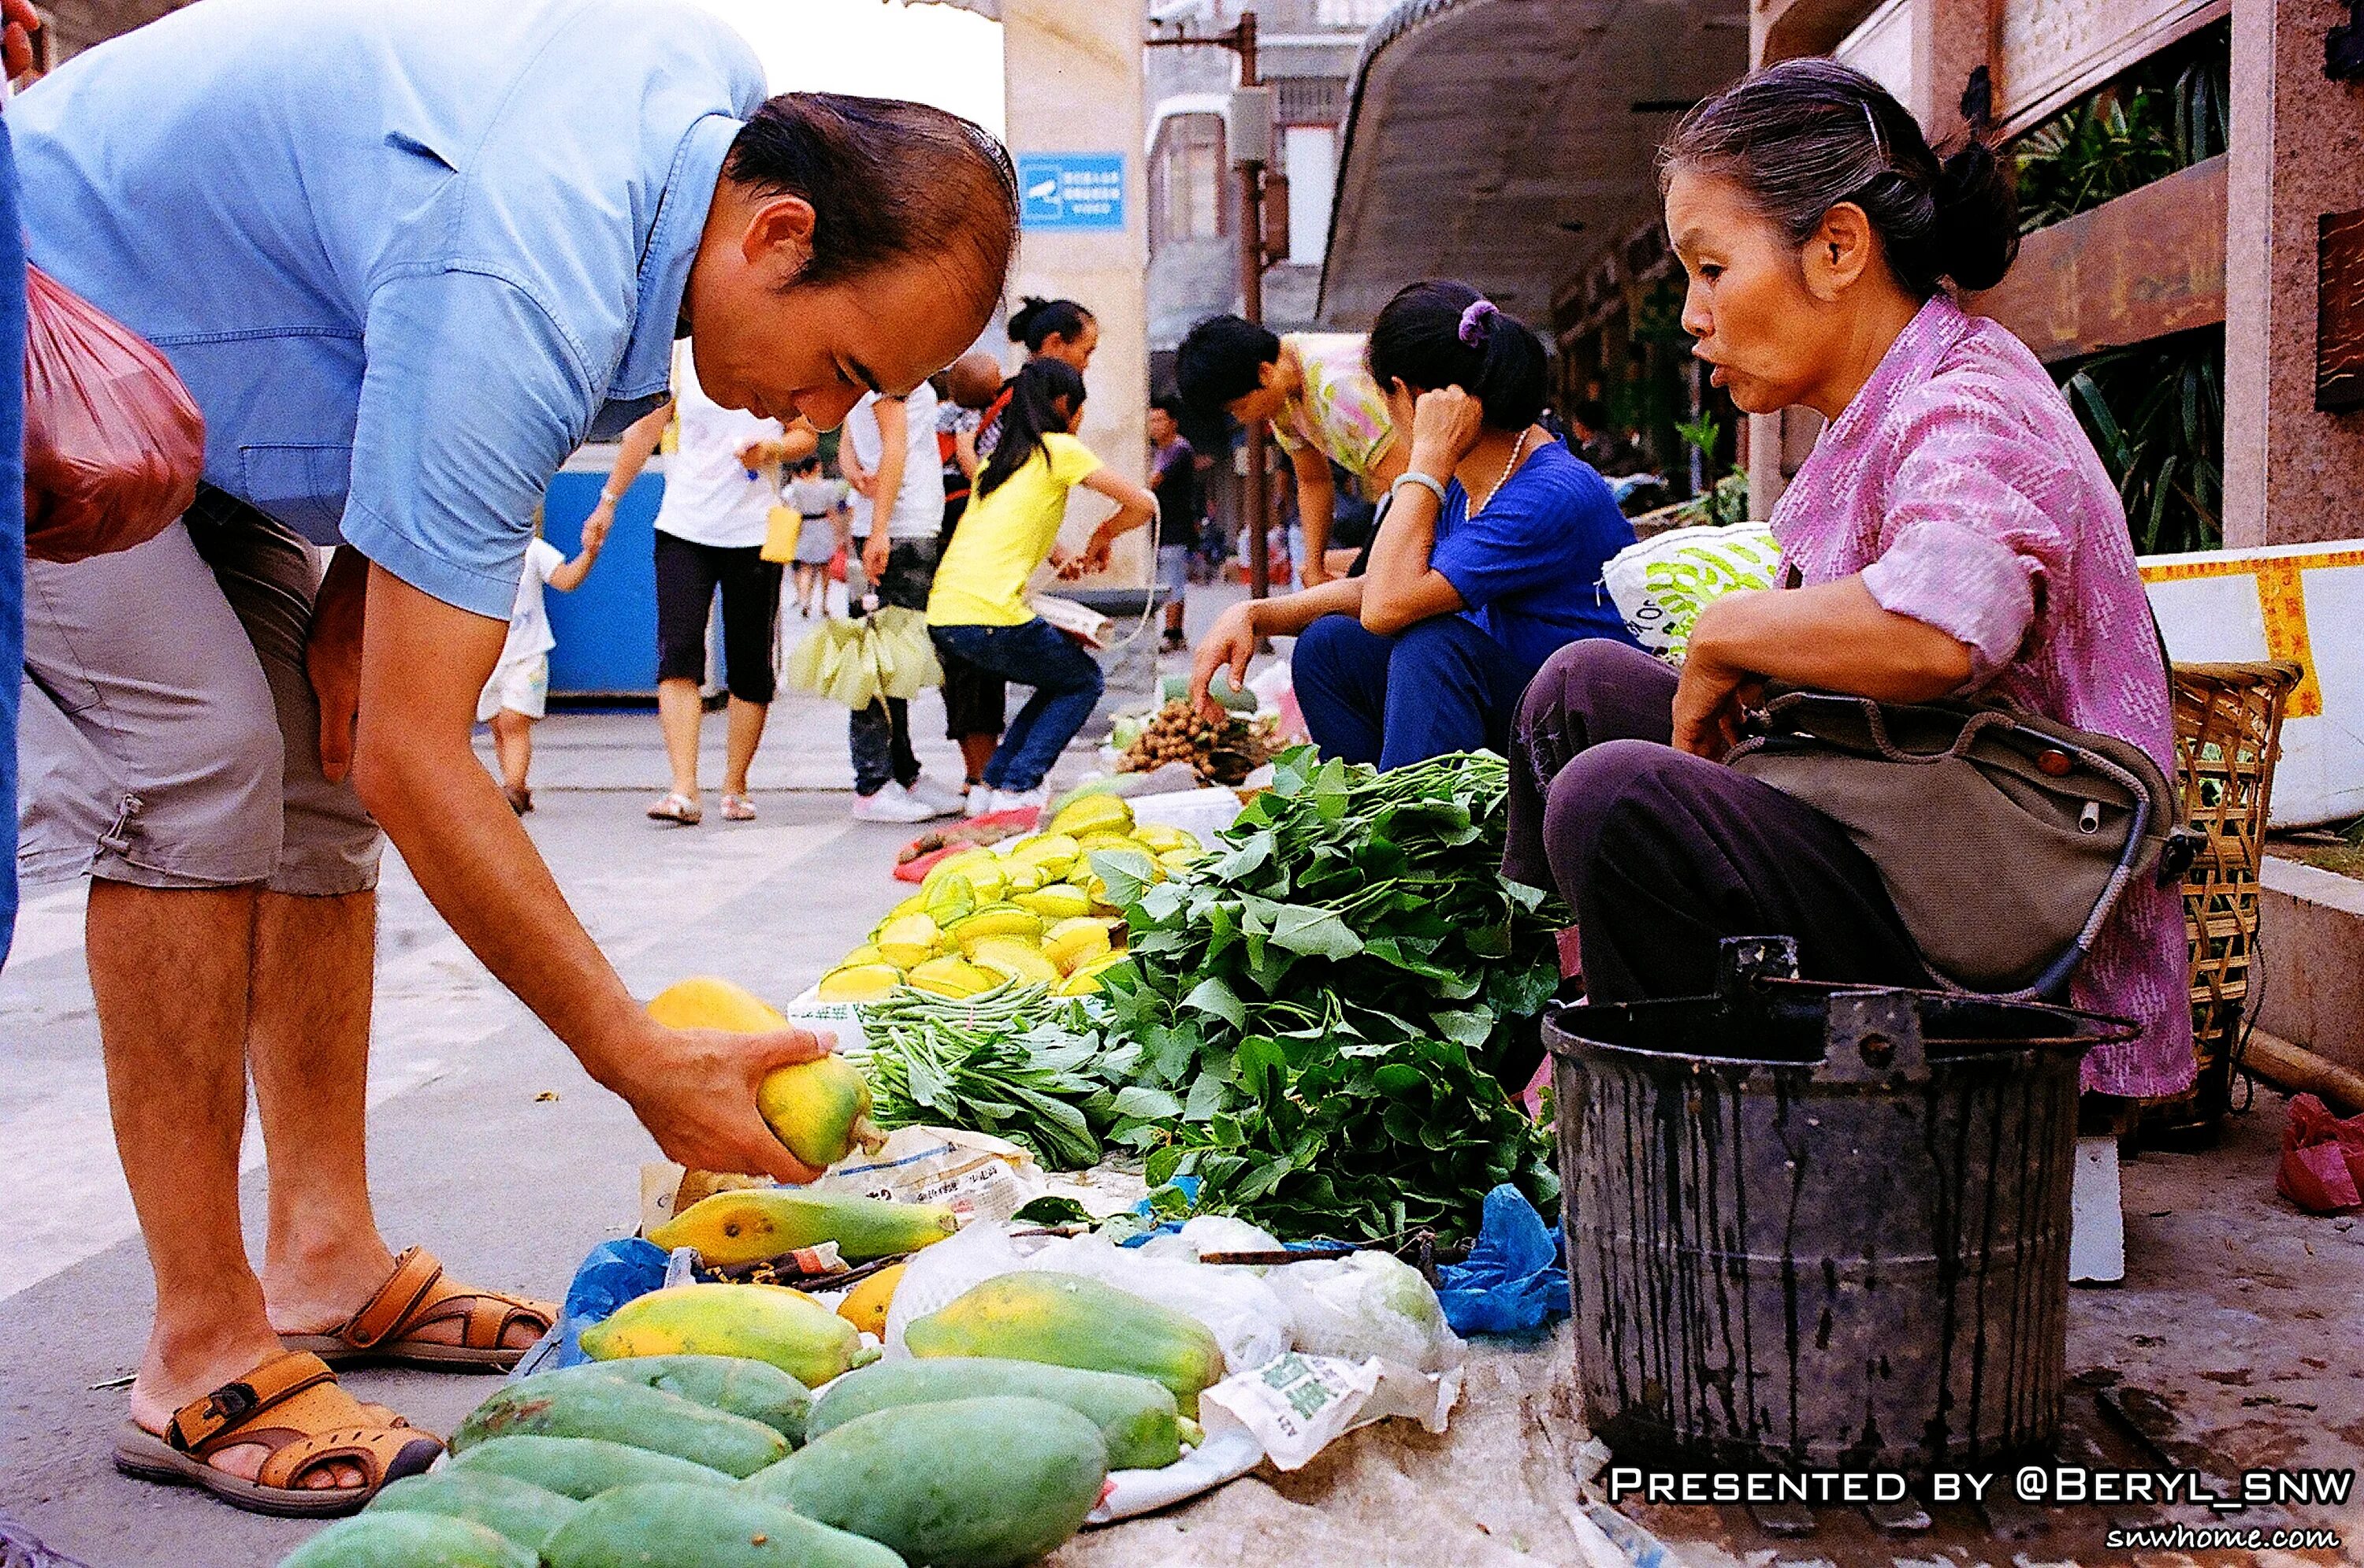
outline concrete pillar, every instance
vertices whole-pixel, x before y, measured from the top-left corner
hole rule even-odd
[[[2364,207],[2364,84],[2334,83],[2324,72],[2325,33],[2347,19],[2347,6],[2337,0],[2245,0],[2234,7],[2226,267],[2226,343],[2224,520],[2227,545],[2241,547],[2364,537],[2364,413],[2327,414],[2314,410],[2318,217]]]
[[[1009,294],[1074,298],[1094,311],[1102,333],[1087,380],[1089,395],[1081,438],[1113,470],[1142,481],[1146,474],[1145,413],[1149,387],[1146,278],[1147,196],[1143,159],[1145,0],[1002,0],[1008,145],[1021,163],[1029,153],[1098,153],[1122,156],[1125,206],[1123,228],[1104,232],[1032,228],[1022,233]],[[1106,585],[1139,585],[1149,581],[1145,533],[1122,541]],[[1068,518],[1070,540],[1108,509],[1101,498],[1078,491]]]

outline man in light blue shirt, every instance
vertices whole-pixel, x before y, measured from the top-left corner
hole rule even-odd
[[[593,946],[469,745],[475,699],[502,647],[536,502],[563,459],[663,398],[674,341],[695,323],[698,379],[718,403],[832,428],[866,390],[905,393],[973,341],[997,300],[1015,235],[1015,183],[998,144],[963,120],[916,106],[802,94],[769,100],[746,45],[705,12],[664,0],[208,0],[79,57],[13,106],[31,261],[163,349],[207,417],[206,482],[184,520],[132,551],[28,573],[23,869],[29,877],[92,876],[89,954],[121,1151],[155,1273],[159,1311],[116,1454],[121,1467],[266,1509],[340,1513],[434,1457],[436,1441],[354,1402],[288,1347],[431,1365],[506,1365],[549,1323],[544,1305],[447,1281],[423,1251],[395,1257],[377,1233],[362,1174],[362,1123],[379,824],[456,932],[687,1165],[810,1179],[755,1113],[761,1078],[822,1048],[801,1030],[753,1038],[656,1027]],[[259,1280],[240,1248],[235,1194],[244,1082],[252,1074],[270,1161],[271,1225]],[[303,541],[341,544],[324,578]]]

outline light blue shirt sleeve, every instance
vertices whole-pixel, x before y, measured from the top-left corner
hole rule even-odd
[[[397,277],[381,285],[370,298],[365,330],[367,366],[362,387],[342,536],[375,563],[435,598],[492,619],[509,618],[534,515],[547,480],[584,439],[586,413],[597,401],[580,351],[552,317],[521,287],[484,272],[446,269]]]

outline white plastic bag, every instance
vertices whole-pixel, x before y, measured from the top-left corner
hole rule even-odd
[[[1441,1373],[1462,1365],[1466,1348],[1446,1323],[1433,1291],[1415,1269],[1387,1253],[1365,1250],[1343,1260],[1277,1266],[1268,1273],[1267,1283],[1288,1312],[1292,1343],[1301,1352],[1355,1360],[1373,1357],[1424,1373]]]
[[[1779,569],[1780,551],[1768,526],[1760,522],[1723,527],[1701,526],[1671,530],[1622,550],[1603,569],[1602,579],[1631,632],[1647,651],[1678,659],[1686,649],[1690,627],[1701,608],[1730,592],[1773,587]]]

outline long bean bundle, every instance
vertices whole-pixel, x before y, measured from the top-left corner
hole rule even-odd
[[[1098,1162],[1105,1151],[1087,1105],[1106,1126],[1115,1106],[1110,1076],[1121,1082],[1135,1053],[1104,1048],[1098,1037],[1072,1032],[1058,1020],[1074,1016],[1076,1005],[1051,998],[1045,986],[1009,983],[975,997],[953,1000],[906,988],[862,1011],[873,1097],[872,1120],[887,1129],[926,1123],[988,1132],[1025,1146],[1049,1170],[1078,1169]]]

